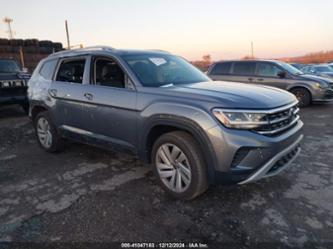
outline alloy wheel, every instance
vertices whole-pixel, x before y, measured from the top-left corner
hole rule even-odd
[[[49,122],[43,117],[42,117],[38,119],[37,126],[37,133],[39,141],[43,147],[47,148],[47,149],[51,147],[52,145],[52,134],[50,128]]]
[[[157,171],[163,183],[171,190],[175,192],[180,193],[184,192],[189,186],[191,182],[191,178],[192,174],[191,171],[191,167],[188,159],[185,154],[180,148],[175,145],[170,143],[166,143],[161,145],[158,149],[156,155],[156,159],[155,164],[156,162]]]

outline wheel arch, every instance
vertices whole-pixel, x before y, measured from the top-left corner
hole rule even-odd
[[[217,160],[214,154],[213,147],[209,139],[202,128],[196,123],[192,120],[182,117],[178,116],[168,115],[168,119],[157,117],[153,118],[149,123],[143,130],[144,132],[140,140],[140,144],[139,155],[140,159],[147,163],[151,163],[151,157],[152,147],[157,138],[166,133],[178,130],[184,131],[192,135],[199,145],[204,157],[205,163],[207,167],[207,172],[210,182],[214,182],[215,170],[215,164]]]

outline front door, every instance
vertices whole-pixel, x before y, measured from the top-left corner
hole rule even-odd
[[[137,94],[135,88],[122,68],[115,59],[102,57],[95,57],[91,59],[91,68],[90,83],[85,90],[84,95],[89,99],[84,106],[84,116],[89,118],[84,128],[89,131],[99,142],[106,143],[111,146],[116,146],[115,149],[135,150],[135,146],[137,137],[137,117],[138,113],[136,109],[136,104]]]
[[[256,84],[266,85],[283,89],[287,89],[287,87],[289,83],[287,78],[285,77],[288,77],[286,73],[284,78],[279,77],[279,72],[280,74],[283,70],[281,68],[277,66],[272,63],[266,62],[258,62],[257,64],[256,77],[254,78]]]

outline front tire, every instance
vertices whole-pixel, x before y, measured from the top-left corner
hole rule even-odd
[[[298,106],[301,107],[305,107],[309,105],[310,105],[311,101],[311,94],[307,89],[300,87],[296,87],[298,88],[292,88],[290,92],[294,94],[298,100],[299,102]]]
[[[176,198],[188,200],[193,199],[204,192],[208,187],[208,183],[207,172],[202,152],[196,140],[191,135],[186,132],[180,131],[167,133],[159,137],[153,146],[151,160],[154,165],[154,172],[161,186],[167,193]]]
[[[34,121],[34,125],[37,138],[39,144],[42,148],[48,152],[55,152],[63,150],[63,145],[64,143],[62,139],[57,132],[55,127],[48,113],[49,112],[43,111],[45,112],[40,112],[36,117]]]

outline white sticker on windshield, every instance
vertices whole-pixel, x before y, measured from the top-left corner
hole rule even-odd
[[[159,66],[165,64],[167,61],[163,58],[149,58],[149,60],[157,66]]]

